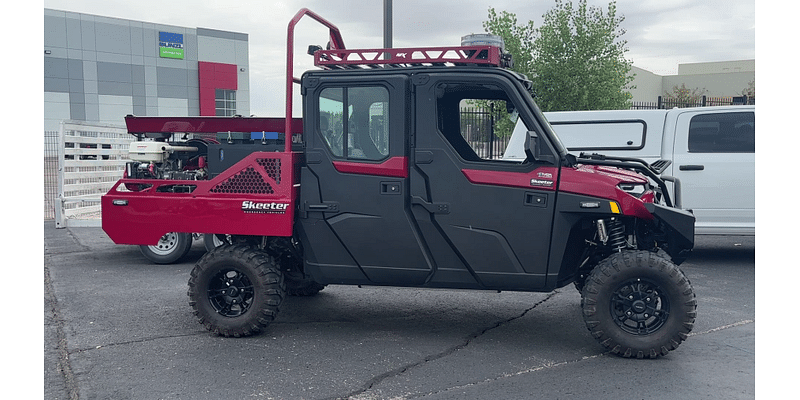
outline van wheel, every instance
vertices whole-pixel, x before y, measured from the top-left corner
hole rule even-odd
[[[208,330],[224,337],[242,337],[257,334],[275,319],[286,293],[283,276],[274,259],[264,252],[249,246],[225,244],[208,252],[200,259],[191,273],[188,294],[191,306],[200,323]]]
[[[189,233],[171,232],[162,236],[156,245],[145,245],[139,246],[140,250],[145,257],[154,263],[159,264],[171,264],[177,262],[186,255],[190,251],[192,244],[192,235]]]
[[[696,316],[696,298],[690,282],[675,264],[663,257],[648,251],[627,251],[612,255],[599,263],[586,279],[582,294],[581,304],[586,325],[593,337],[613,353],[626,358],[656,358],[676,349],[688,336],[693,327]]]

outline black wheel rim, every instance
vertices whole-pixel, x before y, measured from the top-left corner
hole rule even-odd
[[[235,317],[243,315],[252,306],[254,297],[254,287],[247,275],[235,269],[224,269],[212,277],[209,283],[208,292],[208,298],[211,305],[218,314],[227,317]]]
[[[637,278],[622,283],[613,293],[610,304],[612,317],[617,325],[625,332],[636,335],[645,335],[653,333],[663,327],[669,316],[669,310],[670,306],[668,297],[658,284],[648,280]]]

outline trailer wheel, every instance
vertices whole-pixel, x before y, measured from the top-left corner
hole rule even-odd
[[[647,251],[628,251],[615,254],[603,260],[592,270],[584,285],[581,304],[586,325],[593,337],[613,353],[626,358],[656,358],[676,349],[688,336],[693,327],[696,316],[696,298],[690,282],[676,265],[660,255]]]
[[[192,234],[188,233],[170,232],[161,237],[156,245],[145,245],[139,246],[143,255],[151,261],[157,264],[169,264],[177,262],[186,255],[190,251],[192,244]]]
[[[249,246],[225,244],[205,254],[197,263],[190,276],[188,294],[191,306],[200,323],[208,330],[224,337],[241,337],[257,334],[275,319],[286,293],[283,276],[275,260],[264,252]]]

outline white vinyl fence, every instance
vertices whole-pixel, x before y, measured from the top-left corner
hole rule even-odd
[[[101,210],[100,199],[122,176],[128,156],[129,145],[134,139],[123,126],[79,121],[62,121],[59,132],[57,194],[55,205],[55,220],[57,228],[88,226],[101,226]]]

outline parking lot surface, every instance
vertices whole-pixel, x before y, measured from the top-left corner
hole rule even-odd
[[[221,338],[206,331],[193,316],[186,296],[189,273],[205,250],[199,240],[182,264],[156,265],[147,261],[135,246],[114,245],[100,228],[55,229],[53,222],[45,222],[44,393],[47,399],[468,399],[582,399],[586,398],[667,399],[750,399],[755,397],[755,238],[699,237],[693,255],[681,267],[692,282],[698,298],[698,317],[692,334],[676,351],[656,360],[629,360],[610,355],[589,334],[581,318],[579,293],[570,285],[550,293],[491,292],[370,287],[330,286],[314,297],[287,297],[277,318],[260,336],[238,339]]]

